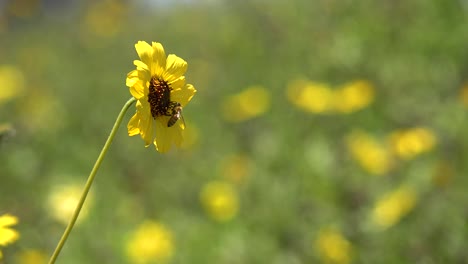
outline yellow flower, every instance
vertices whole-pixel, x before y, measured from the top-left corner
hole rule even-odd
[[[172,256],[174,252],[174,247],[172,233],[171,231],[161,224],[153,221],[145,221],[132,233],[126,245],[126,250],[128,258],[131,260],[131,263],[147,263],[155,261],[162,262],[168,261]]]
[[[326,263],[346,264],[351,262],[352,256],[352,247],[350,242],[339,232],[333,228],[327,227],[320,230],[318,237],[315,242],[315,247],[318,254],[322,261]]]
[[[372,212],[372,222],[380,228],[385,229],[390,227],[394,225],[399,222],[401,218],[410,212],[414,207],[416,203],[417,197],[416,193],[411,187],[402,186],[396,190],[386,194],[378,200]]]
[[[325,84],[312,82],[303,80],[296,80],[291,83],[288,87],[287,92],[288,100],[295,105],[303,110],[313,113],[321,113],[328,112],[332,109],[333,103],[333,93],[329,86]]]
[[[417,156],[422,153],[430,151],[436,144],[436,137],[433,132],[428,129],[424,128],[411,128],[413,129],[401,130],[395,132],[390,135],[390,141],[393,150],[395,154],[401,158],[406,159],[411,159]]]
[[[148,147],[152,142],[159,152],[168,152],[174,142],[179,148],[183,141],[183,131],[185,127],[181,113],[182,108],[186,106],[196,92],[195,88],[189,84],[185,84],[185,74],[187,67],[187,63],[182,59],[173,54],[166,56],[163,47],[160,43],[153,42],[151,47],[147,42],[140,41],[134,46],[141,60],[134,60],[136,68],[127,75],[126,84],[130,89],[130,93],[137,99],[136,108],[136,113],[130,120],[128,124],[128,132],[130,136],[140,135]]]
[[[348,148],[355,160],[367,171],[372,174],[381,175],[387,173],[391,167],[391,160],[390,155],[384,145],[379,142],[374,138],[366,133],[362,132],[354,132],[346,138]]]
[[[16,263],[21,264],[46,264],[48,260],[48,255],[45,254],[45,253],[38,250],[30,249],[17,253],[16,258]]]
[[[46,205],[46,209],[51,215],[54,219],[65,225],[69,222],[75,210],[81,196],[82,192],[82,188],[76,185],[60,185],[62,186],[57,186],[53,189],[48,198],[48,202]],[[88,197],[80,213],[77,223],[81,221],[86,218],[89,212],[89,209],[93,202],[93,198],[92,194],[88,194]]]
[[[24,92],[25,84],[25,78],[23,73],[15,67],[11,66],[4,65],[0,67],[0,103],[2,103],[20,95]]]
[[[351,113],[360,110],[365,107],[369,105],[374,99],[374,88],[372,84],[367,81],[361,81],[357,81],[347,84],[340,89],[335,90],[334,95],[334,107],[336,111],[344,113]]]
[[[211,182],[203,187],[200,197],[202,204],[207,212],[213,219],[221,222],[230,220],[237,214],[239,205],[237,193],[231,185],[225,182]]]
[[[270,106],[270,95],[268,91],[264,88],[260,86],[252,86],[243,91],[238,94],[231,96],[224,100],[223,106],[223,110],[224,116],[228,121],[235,122],[239,122],[254,118],[264,113],[269,110]]]
[[[18,220],[17,218],[13,216],[8,214],[3,214],[5,215],[0,216],[0,246],[5,246],[9,244],[14,242],[19,239],[19,233],[15,230],[10,227],[11,226],[17,224]],[[2,257],[2,253],[0,249],[0,260]]]

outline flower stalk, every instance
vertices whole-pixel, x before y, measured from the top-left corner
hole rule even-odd
[[[125,114],[130,106],[137,100],[132,96],[125,104],[120,112],[104,146],[95,163],[89,175],[81,196],[79,201],[76,207],[73,215],[60,240],[56,247],[56,248],[49,261],[49,264],[53,264],[56,260],[60,253],[70,233],[71,232],[78,217],[94,180],[96,174],[112,142]]]

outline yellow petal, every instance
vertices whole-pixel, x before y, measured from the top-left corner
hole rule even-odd
[[[17,224],[18,221],[17,217],[13,216],[9,214],[5,214],[5,215],[0,216],[0,228],[3,227],[5,227]]]
[[[185,86],[185,76],[182,76],[180,77],[175,80],[171,82],[169,82],[169,83],[171,87],[171,88],[175,90],[176,89],[184,88]]]
[[[176,145],[176,146],[180,148],[182,146],[184,139],[183,134],[185,127],[185,125],[183,121],[182,123],[180,119],[178,122],[178,126],[177,123],[175,126],[173,138],[174,142]]]
[[[139,126],[140,120],[138,113],[136,113],[130,120],[127,126],[128,130],[129,137],[130,136],[132,136],[140,134],[140,130]]]
[[[127,76],[126,84],[129,88],[130,92],[135,99],[140,99],[144,97],[148,92],[147,93],[148,88],[146,84],[147,81],[149,81],[149,77],[147,73],[144,71],[132,70]]]
[[[143,41],[138,41],[137,45],[136,43],[135,46],[136,50],[142,62],[148,66],[151,65],[153,54],[153,50],[152,48],[147,42]]]
[[[153,55],[152,60],[151,71],[151,75],[154,75],[161,76],[164,71],[166,67],[166,57],[165,52],[163,47],[160,43],[154,42],[152,42]]]
[[[126,85],[129,87],[133,86],[135,82],[137,82],[139,80],[138,76],[138,72],[137,70],[133,70],[131,71],[127,74]]]
[[[148,103],[139,101],[140,104],[137,104],[137,108],[140,113],[139,114],[140,119],[139,124],[140,134],[142,138],[145,142],[145,146],[149,146],[153,140],[153,119],[150,112],[150,107]]]
[[[12,229],[7,229],[3,228],[1,229],[0,230],[0,245],[3,246],[7,245],[16,241],[19,237],[19,236],[18,232]]]
[[[142,71],[148,71],[149,73],[149,66],[143,62],[139,60],[134,60],[133,62],[134,64],[137,68],[137,70]]]
[[[179,102],[183,108],[184,107],[185,107],[194,95],[196,92],[195,88],[190,84],[189,84],[184,87],[184,88],[171,91],[171,100],[174,101]]]
[[[164,73],[163,78],[169,83],[177,79],[182,76],[183,76],[187,69],[187,63],[181,58],[173,54],[170,54],[167,58],[166,72]]]
[[[180,126],[167,127],[167,123],[170,117],[165,116],[161,116],[156,119],[156,137],[154,141],[154,145],[156,146],[157,151],[161,152],[162,153],[168,152],[171,148],[173,140],[173,135],[175,131],[174,130]]]

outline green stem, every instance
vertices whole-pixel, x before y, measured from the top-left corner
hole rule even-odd
[[[107,152],[122,121],[123,117],[128,109],[137,99],[133,98],[133,97],[126,102],[119,114],[113,127],[103,148],[96,161],[93,168],[88,177],[86,184],[79,201],[76,207],[73,215],[60,240],[56,247],[54,252],[49,261],[49,264],[53,264],[56,260],[68,237],[73,228],[76,221],[79,215],[88,193],[91,187],[96,174],[101,164],[104,157]]]

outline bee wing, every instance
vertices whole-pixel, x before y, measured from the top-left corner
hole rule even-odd
[[[186,126],[185,121],[183,116],[182,113],[182,109],[179,114],[180,115],[180,119],[182,122],[185,129]]]

